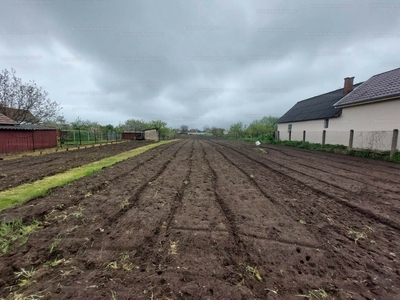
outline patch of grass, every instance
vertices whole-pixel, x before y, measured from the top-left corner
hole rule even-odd
[[[52,244],[50,249],[50,253],[51,253],[56,249],[58,245],[61,241],[62,239],[60,235],[57,235]]]
[[[106,266],[106,270],[107,269],[117,270],[119,267],[118,268],[118,263],[115,261],[111,262]]]
[[[38,300],[44,298],[44,296],[39,294],[43,292],[41,292],[27,296],[22,293],[23,294],[20,294],[16,292],[12,292],[6,297],[8,298],[0,298],[0,300]]]
[[[158,146],[176,141],[177,140],[169,140],[167,141],[163,141],[141,147],[113,156],[102,159],[98,161],[74,168],[62,173],[47,177],[32,183],[23,184],[19,186],[0,192],[0,210],[22,204],[31,199],[44,196],[53,188],[65,185],[73,181],[90,175],[99,171],[103,168],[111,166],[117,163],[138,155]]]
[[[366,239],[367,237],[366,233],[365,232],[361,232],[355,231],[350,229],[348,232],[349,237],[353,239],[354,239],[354,240],[356,244],[359,239]]]
[[[20,280],[19,281],[18,285],[21,287],[29,286],[32,284],[32,280],[31,279],[35,272],[35,271],[32,267],[31,270],[25,270],[23,267],[20,272],[15,272],[16,278]]]
[[[115,291],[111,291],[111,294],[110,299],[113,300],[117,300],[117,295]]]
[[[18,246],[22,246],[28,241],[29,235],[41,227],[41,222],[34,220],[32,224],[28,225],[23,224],[22,220],[17,220],[8,223],[4,222],[0,223],[0,246],[1,254],[5,254],[8,250],[11,245],[18,242]]]
[[[262,280],[262,278],[257,268],[249,266],[246,266],[245,271],[246,269],[246,272],[251,274],[253,276],[259,281],[261,282]]]
[[[120,208],[123,209],[128,206],[129,206],[130,202],[129,204],[129,198],[127,198],[120,204]]]

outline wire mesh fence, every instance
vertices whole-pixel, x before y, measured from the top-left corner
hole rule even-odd
[[[60,131],[59,142],[60,146],[67,145],[83,145],[99,143],[104,143],[113,141],[117,141],[121,140],[121,134],[114,131],[102,132],[97,132],[81,130],[67,130],[63,131]]]

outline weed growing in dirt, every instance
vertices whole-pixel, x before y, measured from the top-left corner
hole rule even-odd
[[[0,243],[1,253],[4,254],[8,252],[9,246],[18,241],[18,246],[22,246],[28,241],[29,235],[41,227],[41,222],[34,220],[32,224],[28,225],[24,225],[21,220],[17,220],[10,223],[4,222],[0,223]]]
[[[262,280],[262,278],[257,268],[249,266],[246,266],[245,270],[246,272],[251,274],[253,276],[258,280],[261,282]]]
[[[79,206],[77,211],[76,211],[70,214],[77,218],[84,218],[83,209],[83,208]]]
[[[54,259],[53,261],[49,261],[44,264],[46,266],[55,267],[61,264],[66,264],[67,262],[67,260],[63,258],[62,259],[58,258]]]
[[[58,235],[57,236],[54,240],[52,244],[50,249],[50,253],[52,253],[56,248],[60,242],[62,238],[60,237],[62,236]]]
[[[304,297],[313,300],[320,300],[325,299],[329,296],[328,295],[325,291],[326,290],[319,288],[321,289],[314,290],[310,290],[307,295],[297,295],[295,296]]]
[[[129,198],[127,198],[120,204],[120,208],[123,209],[128,206],[129,206]]]
[[[174,255],[178,254],[177,249],[178,249],[178,245],[179,241],[173,241],[171,242],[170,243],[169,254]]]
[[[115,261],[111,262],[106,266],[106,270],[107,269],[117,270],[118,268],[118,263]]]
[[[6,297],[8,298],[0,298],[0,300],[38,300],[44,298],[44,296],[40,295],[40,291],[39,293],[27,296],[26,296],[23,294],[18,294],[17,292],[13,292]]]
[[[126,254],[122,254],[120,259],[122,267],[123,270],[127,271],[131,271],[133,268],[133,263],[129,261],[129,255],[125,253]]]
[[[352,230],[349,230],[348,233],[349,237],[353,238],[356,244],[359,239],[365,239],[367,236],[365,232],[360,232]]]
[[[25,270],[23,267],[20,272],[15,272],[16,278],[20,280],[19,281],[18,285],[21,287],[30,286],[32,283],[31,279],[35,272],[35,271],[32,267],[31,270]]]
[[[111,291],[111,294],[110,299],[113,300],[117,300],[117,296],[115,291]]]

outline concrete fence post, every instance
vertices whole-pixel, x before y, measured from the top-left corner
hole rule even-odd
[[[280,133],[281,132],[277,131],[277,139],[279,142],[280,138]]]
[[[291,139],[292,131],[289,131],[289,141],[291,141]]]
[[[399,131],[398,129],[394,129],[393,131],[392,142],[390,154],[391,159],[393,157],[397,150],[397,146],[398,140]]]
[[[306,140],[306,132],[304,129],[303,134],[303,142],[307,141]]]
[[[326,136],[326,130],[323,130],[322,135],[322,146],[325,146]]]
[[[350,130],[349,142],[348,149],[348,150],[352,150],[353,146],[354,134],[354,130]]]

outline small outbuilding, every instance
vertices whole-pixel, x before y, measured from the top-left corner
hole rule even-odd
[[[36,150],[57,147],[57,130],[37,125],[21,125],[2,114],[0,114],[0,153],[12,153]]]
[[[147,130],[137,131],[126,131],[122,133],[122,139],[127,140],[149,140],[158,141],[159,139],[158,130],[156,129],[145,129]]]

